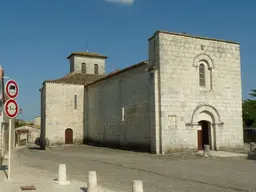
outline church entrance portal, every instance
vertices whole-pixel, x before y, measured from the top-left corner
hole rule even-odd
[[[65,144],[73,144],[73,130],[69,128],[65,130]]]
[[[204,149],[204,145],[210,145],[210,122],[206,121],[200,121],[198,122],[201,127],[201,130],[198,130],[198,150],[202,150]]]

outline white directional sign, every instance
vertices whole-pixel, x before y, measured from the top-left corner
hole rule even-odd
[[[18,115],[19,111],[19,107],[16,101],[12,99],[10,99],[5,102],[4,111],[5,109],[5,114],[10,118],[14,118]]]
[[[13,80],[8,80],[5,85],[5,91],[9,98],[13,99],[17,97],[19,92],[19,88],[17,83]]]

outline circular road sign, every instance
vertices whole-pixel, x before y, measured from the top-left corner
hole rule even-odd
[[[19,88],[17,83],[13,80],[8,80],[5,85],[5,91],[7,94],[9,98],[13,99],[17,97],[19,92]]]
[[[19,109],[18,105],[16,101],[12,99],[10,99],[6,101],[5,104],[4,108],[5,112],[6,115],[10,118],[14,118],[18,115],[19,111]]]

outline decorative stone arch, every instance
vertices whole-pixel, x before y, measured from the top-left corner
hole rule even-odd
[[[204,112],[205,113],[206,113],[212,117],[213,121],[213,123],[218,124],[222,123],[220,115],[216,108],[208,104],[202,104],[198,106],[197,106],[195,110],[194,110],[191,118],[191,122],[189,123],[193,124],[197,124],[196,119],[196,117],[200,114]]]
[[[209,115],[211,117],[212,121],[211,123],[214,125],[222,125],[224,124],[221,119],[221,117],[217,109],[214,107],[208,104],[201,104],[196,107],[196,108],[192,113],[192,115],[190,121],[191,122],[186,123],[186,126],[196,126],[198,125],[197,118],[199,115],[203,113]]]
[[[221,129],[224,123],[221,121],[221,117],[217,109],[214,107],[208,104],[199,104],[201,105],[197,106],[193,112],[189,123],[186,123],[186,126],[193,130],[197,130],[197,135],[198,149],[201,144],[202,144],[203,137],[205,137],[205,136],[202,131],[205,130],[208,132],[209,143],[212,150],[216,150],[217,148],[217,143],[216,137],[217,139],[216,133],[218,129]],[[204,125],[200,124],[205,122],[207,122],[208,126],[207,130],[206,127],[201,127]]]
[[[197,68],[201,62],[203,62],[207,64],[209,70],[210,69],[215,68],[212,58],[208,55],[206,54],[199,54],[194,58],[193,65],[193,66]]]

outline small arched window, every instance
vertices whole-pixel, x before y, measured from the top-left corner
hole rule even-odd
[[[98,74],[99,73],[98,69],[98,65],[96,64],[94,64],[94,74]]]
[[[205,71],[205,65],[204,64],[200,64],[199,67],[199,82],[200,86],[205,87],[206,86]]]
[[[86,73],[86,64],[84,63],[82,63],[82,73]]]
[[[74,95],[74,109],[77,109],[77,95]]]

